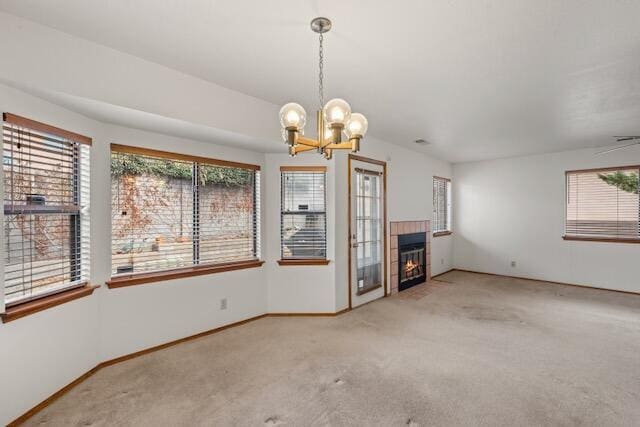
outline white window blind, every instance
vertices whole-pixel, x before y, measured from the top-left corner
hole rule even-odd
[[[571,171],[566,173],[566,217],[565,236],[572,238],[631,240],[640,240],[639,225],[639,214],[640,202],[638,194],[638,185],[640,173],[640,167],[616,168],[595,170]]]
[[[116,275],[163,271],[196,266],[255,260],[260,256],[259,227],[260,173],[257,166],[226,166],[226,162],[209,159],[194,160],[182,155],[144,150],[146,154],[134,153],[139,149],[113,145],[112,150],[111,178],[112,194],[112,274]]]
[[[326,169],[322,167],[301,168],[299,169],[282,167],[281,172],[281,259],[326,259],[326,196],[325,192],[326,176]]]
[[[433,220],[432,229],[433,233],[451,232],[451,182],[448,178],[433,177]]]
[[[3,235],[5,249],[4,270],[4,293],[7,307],[82,285],[89,281],[89,191],[90,139],[31,120],[5,113],[3,119],[4,224]]]

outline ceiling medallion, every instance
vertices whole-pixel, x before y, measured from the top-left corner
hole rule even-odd
[[[321,154],[327,159],[331,159],[333,150],[348,149],[354,152],[358,152],[360,147],[360,141],[366,133],[368,126],[366,117],[359,113],[352,113],[349,105],[344,99],[334,98],[324,104],[323,71],[323,34],[331,30],[331,21],[323,16],[311,20],[311,29],[319,35],[319,109],[317,113],[317,138],[313,139],[304,136],[304,129],[306,122],[306,112],[300,104],[291,102],[283,106],[280,111],[280,120],[282,127],[282,134],[283,138],[289,146],[289,155],[294,156],[299,153],[314,150]],[[343,131],[349,141],[343,142],[342,137]]]

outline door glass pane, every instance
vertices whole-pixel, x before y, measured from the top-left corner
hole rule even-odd
[[[356,170],[356,193],[355,198],[356,211],[355,225],[357,249],[356,254],[357,282],[357,289],[360,291],[376,287],[382,283],[382,253],[383,243],[381,211],[382,202],[381,187],[381,177],[376,173]]]

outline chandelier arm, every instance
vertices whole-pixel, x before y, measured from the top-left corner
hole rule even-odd
[[[323,142],[320,145],[321,148],[323,149],[329,146],[329,145],[334,143],[335,142],[331,139],[333,138],[325,138]]]
[[[335,143],[331,142],[323,147],[326,149],[352,149],[352,144],[350,141],[348,142]]]
[[[316,148],[320,145],[319,142],[310,138],[299,136],[297,142],[298,144],[314,148]]]
[[[314,150],[316,149],[316,147],[299,144],[290,148],[292,149],[292,150],[294,154]]]

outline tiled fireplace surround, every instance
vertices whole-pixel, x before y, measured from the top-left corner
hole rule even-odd
[[[426,220],[422,221],[390,221],[390,260],[391,294],[398,294],[398,259],[399,255],[398,250],[398,236],[403,234],[423,232],[426,234],[425,238],[426,246],[426,268],[427,282],[431,277],[431,244],[430,221]]]

